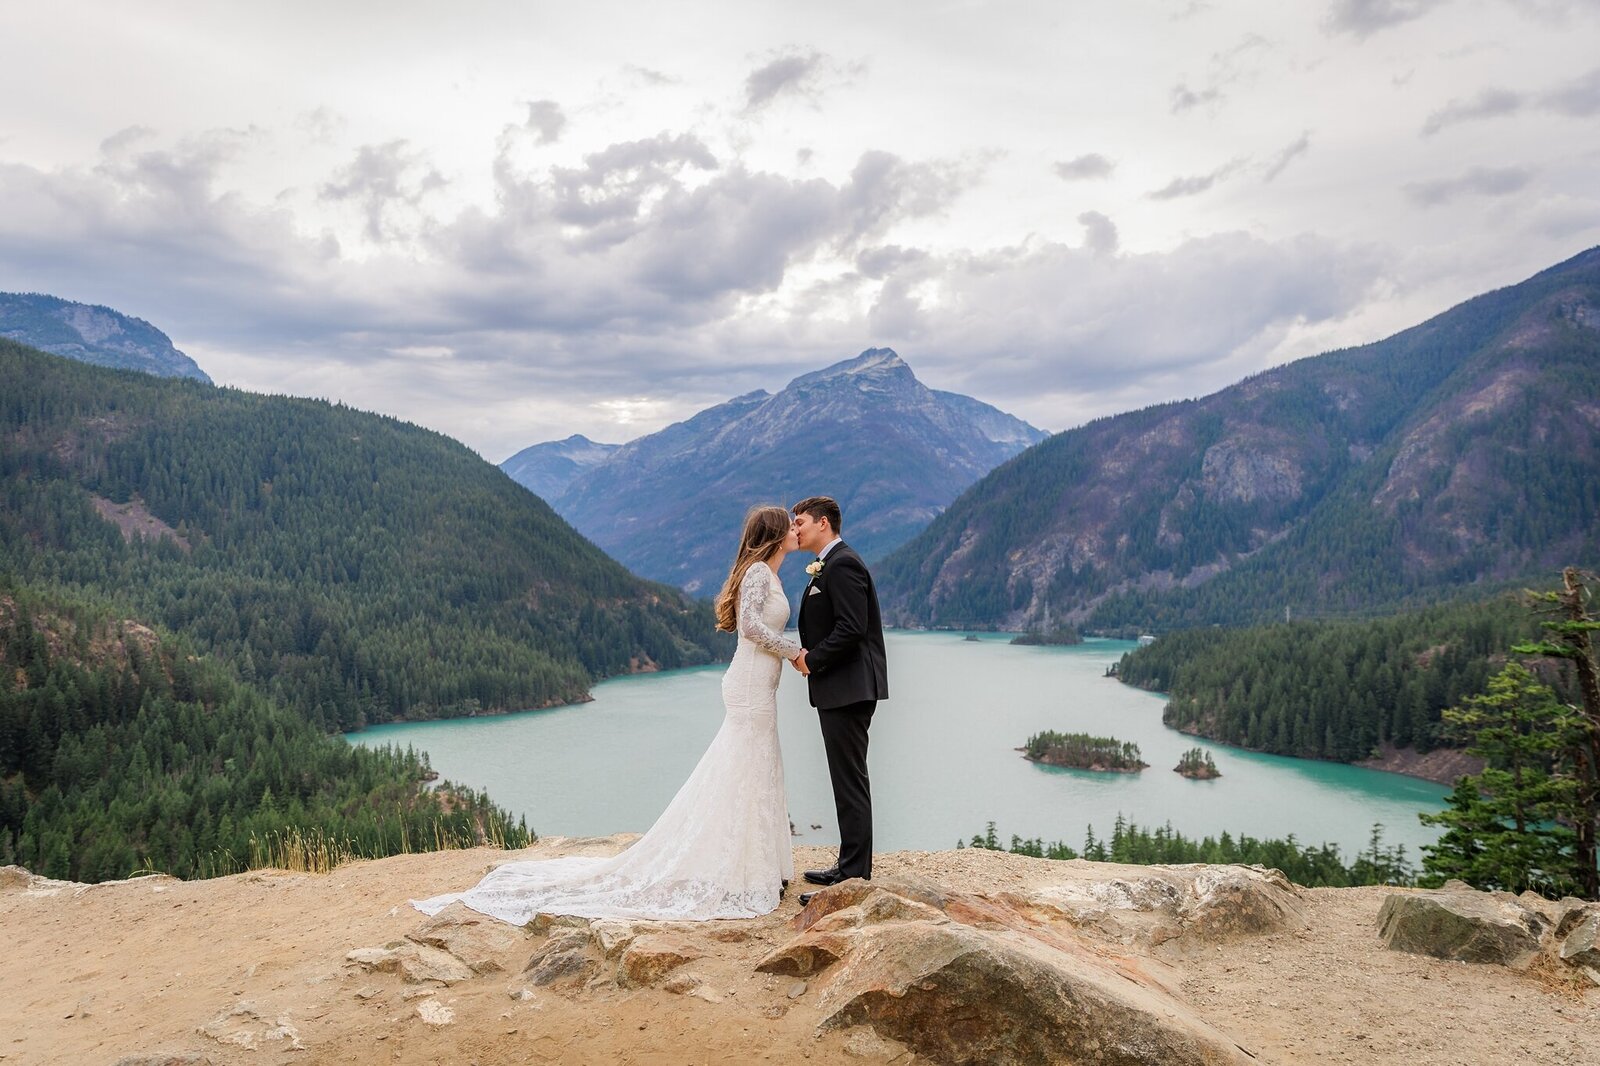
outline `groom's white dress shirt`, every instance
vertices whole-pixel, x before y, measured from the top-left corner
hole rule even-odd
[[[817,559],[824,560],[826,556],[837,544],[841,543],[842,538],[836,537],[827,544],[818,554]]]

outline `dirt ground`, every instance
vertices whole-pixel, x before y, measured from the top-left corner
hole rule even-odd
[[[654,988],[562,992],[528,987],[519,974],[535,942],[519,943],[500,959],[506,970],[447,987],[408,985],[395,974],[366,972],[344,960],[349,950],[396,942],[424,920],[406,901],[466,887],[506,858],[617,850],[630,838],[597,841],[548,840],[514,855],[486,849],[404,856],[344,866],[327,876],[261,872],[197,882],[150,878],[92,886],[0,884],[0,929],[6,948],[0,971],[0,1064],[113,1064],[127,1054],[165,1052],[215,1064],[565,1063],[680,1064],[928,1061],[866,1029],[817,1034],[817,1010],[796,979],[755,973],[755,962],[792,935],[799,886],[792,886],[778,912],[762,919],[704,924],[708,957],[685,966],[704,981],[692,996]],[[1374,933],[1385,889],[1302,890],[1310,925],[1305,930],[1219,944],[1161,958],[1182,973],[1182,995],[1202,1017],[1269,1064],[1600,1064],[1600,992],[1554,972],[1452,963],[1385,950]],[[891,853],[874,859],[879,873],[916,875],[968,893],[1022,892],[1062,882],[1073,865],[989,851]],[[796,869],[829,864],[831,851],[797,848]]]

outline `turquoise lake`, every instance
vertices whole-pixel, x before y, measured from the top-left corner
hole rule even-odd
[[[994,820],[1004,841],[1014,834],[1082,845],[1086,825],[1108,834],[1117,813],[1146,826],[1170,823],[1188,836],[1230,833],[1338,844],[1347,861],[1366,844],[1373,822],[1383,823],[1388,843],[1403,843],[1413,864],[1438,832],[1419,824],[1417,813],[1442,809],[1447,788],[1416,779],[1344,765],[1250,753],[1186,736],[1161,724],[1163,697],[1123,685],[1103,674],[1133,643],[1098,639],[1073,647],[1011,647],[1008,635],[890,631],[887,635],[892,698],[880,704],[872,727],[869,760],[874,794],[876,851],[950,848]],[[375,727],[347,738],[354,744],[412,746],[428,752],[434,768],[445,778],[485,791],[543,835],[595,835],[645,831],[685,779],[721,723],[720,666],[614,679],[596,686],[590,703],[507,715]],[[779,690],[780,731],[791,815],[802,843],[837,844],[831,794],[815,711],[806,704],[804,680],[787,670]],[[1105,735],[1137,743],[1149,768],[1138,774],[1110,774],[1042,767],[1024,760],[1018,750],[1032,733],[1047,729]],[[1190,781],[1171,771],[1183,751],[1198,744],[1212,752],[1223,777],[1210,781]]]

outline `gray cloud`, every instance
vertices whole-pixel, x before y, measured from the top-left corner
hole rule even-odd
[[[857,271],[866,278],[881,279],[897,271],[928,261],[930,255],[924,250],[894,245],[865,249],[857,254],[855,261]]]
[[[1382,30],[1421,18],[1431,10],[1444,4],[1449,0],[1333,0],[1324,21],[1325,28],[1332,33],[1349,33],[1361,41]]]
[[[442,175],[428,164],[423,153],[412,151],[405,140],[396,140],[380,145],[362,145],[353,161],[339,171],[335,178],[322,186],[320,196],[329,201],[355,201],[366,217],[365,229],[368,238],[378,243],[397,234],[391,223],[391,215],[397,207],[416,207],[427,194],[447,184]]]
[[[1562,87],[1548,92],[1540,97],[1538,103],[1542,108],[1571,117],[1588,117],[1600,113],[1600,66]]]
[[[1193,91],[1185,83],[1181,83],[1170,90],[1170,111],[1175,114],[1205,105],[1219,102],[1222,98],[1221,90],[1216,86],[1210,86],[1198,92]]]
[[[1069,161],[1054,163],[1053,170],[1058,177],[1069,181],[1095,179],[1109,177],[1115,169],[1116,163],[1105,156],[1097,153],[1088,153],[1077,157]]]
[[[971,376],[973,392],[991,401],[1037,406],[1043,396],[1080,396],[1105,389],[1132,389],[1130,405],[1208,391],[1258,367],[1248,362],[1276,344],[1291,326],[1338,319],[1362,304],[1388,269],[1388,254],[1367,245],[1346,245],[1310,235],[1275,242],[1236,232],[1186,241],[1168,253],[1112,253],[1089,242],[1080,249],[1053,242],[919,264],[912,280],[935,293],[922,302],[907,297],[908,286],[886,288],[869,321],[869,334],[897,347],[922,374],[926,368],[957,389]],[[1099,227],[1100,217],[1090,217],[1085,227]]]
[[[594,233],[594,240],[601,243],[626,237],[632,230],[631,222],[636,219],[645,198],[676,182],[678,174],[689,168],[714,172],[719,163],[702,141],[692,135],[662,133],[653,138],[615,144],[585,157],[583,168],[551,168],[555,217],[563,223],[594,228],[608,222],[621,222],[621,228]]]
[[[1452,99],[1442,108],[1430,114],[1423,124],[1422,131],[1423,136],[1431,136],[1450,126],[1461,122],[1477,120],[1513,114],[1522,109],[1526,102],[1522,94],[1500,88],[1491,87],[1483,90],[1475,97],[1467,100]]]
[[[107,139],[92,165],[47,171],[20,164],[0,164],[0,198],[10,209],[0,215],[0,239],[9,285],[112,306],[155,322],[170,333],[226,344],[267,342],[283,348],[338,332],[340,323],[360,323],[372,317],[359,280],[331,271],[341,252],[331,236],[301,236],[288,209],[254,207],[218,188],[221,169],[239,151],[241,135],[224,131],[185,139],[170,147],[153,146],[151,132],[134,129]]]
[[[745,83],[746,105],[747,112],[759,110],[784,93],[807,93],[814,83],[825,57],[814,51],[807,53],[794,53],[777,57],[748,74]]]
[[[1429,115],[1422,128],[1422,136],[1431,136],[1454,124],[1517,114],[1529,109],[1570,117],[1589,117],[1600,113],[1600,66],[1563,85],[1533,95],[1499,87],[1486,88],[1470,99],[1452,99],[1442,108]]]
[[[1300,136],[1297,140],[1280,151],[1268,165],[1263,177],[1263,182],[1273,182],[1294,160],[1308,152],[1310,147],[1310,135],[1308,130]]]
[[[680,79],[657,70],[637,65],[631,64],[623,69],[643,83],[654,86],[662,86],[682,83]]]
[[[1231,176],[1242,164],[1243,160],[1234,160],[1206,174],[1174,178],[1164,187],[1147,193],[1146,198],[1156,200],[1169,200],[1198,195],[1209,190],[1217,183]]]
[[[1259,70],[1249,62],[1254,53],[1271,50],[1273,44],[1259,34],[1248,33],[1232,48],[1211,53],[1207,78],[1203,87],[1193,90],[1186,81],[1174,86],[1169,93],[1170,113],[1177,114],[1197,108],[1219,106],[1226,97],[1225,88],[1253,79]]]
[[[537,134],[537,144],[548,144],[556,142],[566,126],[567,120],[562,108],[556,101],[547,100],[529,101],[525,127]]]
[[[1447,203],[1465,195],[1502,196],[1517,192],[1524,188],[1532,178],[1532,171],[1526,168],[1513,166],[1500,168],[1474,167],[1462,177],[1411,183],[1404,186],[1404,191],[1413,202],[1423,206],[1435,206]]]
[[[1085,248],[1098,255],[1108,255],[1116,252],[1119,244],[1119,236],[1117,228],[1112,220],[1101,212],[1087,211],[1077,216],[1077,220],[1085,229]]]

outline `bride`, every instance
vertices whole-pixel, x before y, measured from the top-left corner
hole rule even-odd
[[[718,629],[739,632],[737,650],[721,682],[726,717],[706,753],[654,825],[624,852],[610,858],[572,857],[512,862],[499,866],[468,891],[412,902],[417,909],[431,915],[458,901],[483,914],[520,926],[540,912],[585,917],[692,920],[755,917],[774,910],[794,869],[776,717],[776,689],[784,662],[800,655],[800,645],[780,635],[791,612],[776,573],[789,552],[798,547],[788,511],[771,505],[749,511],[733,567],[715,604]]]

